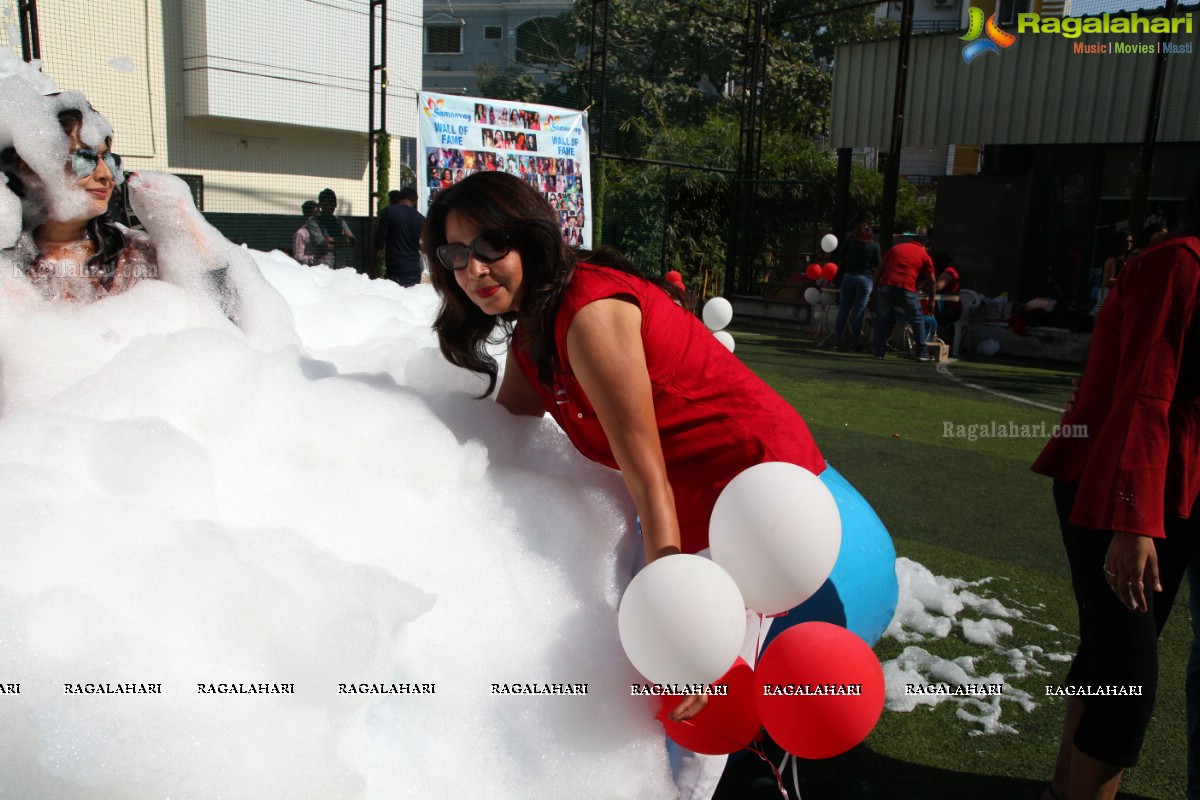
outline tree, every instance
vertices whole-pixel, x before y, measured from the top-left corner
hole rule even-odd
[[[501,71],[493,62],[484,62],[476,67],[478,94],[483,97],[499,100],[534,103],[542,101],[543,88],[530,73],[524,70],[511,66]]]
[[[748,88],[743,85],[749,15],[756,6],[748,0],[625,0],[607,3],[608,31],[604,65],[603,107],[592,109],[593,130],[602,126],[604,141],[592,145],[603,153],[677,164],[604,163],[604,192],[605,213],[602,240],[620,247],[651,272],[678,269],[686,275],[721,270],[730,233],[731,194],[740,145],[740,111]],[[763,0],[769,6],[764,44],[767,61],[761,155],[753,236],[757,258],[795,259],[811,245],[813,234],[829,229],[837,161],[827,145],[834,48],[839,41],[871,39],[887,34],[893,26],[877,23],[869,6],[833,12],[836,4],[827,0]],[[559,72],[559,95],[565,97],[588,86],[593,2],[577,0],[572,16],[578,56]],[[877,211],[880,177],[858,167],[852,182],[852,204]],[[924,212],[912,187],[904,187],[901,215],[918,221]]]

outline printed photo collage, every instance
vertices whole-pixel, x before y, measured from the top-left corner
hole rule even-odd
[[[546,198],[559,215],[565,241],[572,247],[582,247],[586,215],[585,202],[583,191],[581,165],[578,159],[496,152],[488,150],[470,150],[428,147],[426,151],[426,175],[430,202],[443,189],[476,172],[483,171],[502,171],[522,178]]]

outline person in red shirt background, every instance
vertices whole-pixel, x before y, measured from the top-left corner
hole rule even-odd
[[[884,359],[886,343],[897,315],[904,317],[912,326],[916,345],[916,359],[924,362],[931,361],[925,339],[924,316],[916,289],[917,281],[924,279],[932,280],[934,276],[934,266],[921,237],[917,237],[912,240],[895,245],[884,254],[883,261],[876,274],[877,290],[874,357]]]
[[[1200,534],[1200,365],[1200,243],[1196,225],[1200,215],[1200,175],[1187,202],[1187,222],[1178,233],[1146,249],[1124,267],[1097,318],[1088,364],[1074,403],[1063,419],[1063,426],[1086,426],[1086,435],[1070,437],[1057,433],[1031,468],[1055,479],[1054,494],[1080,618],[1080,645],[1064,684],[1072,687],[1141,686],[1141,696],[1073,696],[1069,700],[1054,775],[1045,792],[1045,798],[1115,798],[1125,767],[1135,766],[1154,705],[1158,673],[1157,641]],[[1189,676],[1189,726],[1196,727],[1197,685]],[[1190,798],[1198,796],[1193,774]]]

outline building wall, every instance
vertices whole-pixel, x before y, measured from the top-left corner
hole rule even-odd
[[[82,91],[115,128],[113,149],[125,158],[130,169],[203,176],[205,212],[299,215],[300,204],[328,186],[338,193],[341,215],[367,215],[370,187],[367,171],[368,18],[364,3],[345,0],[312,3],[301,0],[106,0],[102,3],[39,0],[38,11],[43,67],[61,89]],[[418,0],[389,0],[389,48],[388,131],[395,137],[415,137],[422,33]],[[393,144],[392,186],[401,182],[399,141]],[[5,30],[0,41],[19,50]]]
[[[431,25],[460,25],[462,52],[458,54],[429,54],[427,37],[422,40],[423,66],[423,85],[426,90],[449,94],[477,95],[477,67],[490,62],[500,70],[514,66],[542,78],[546,71],[517,62],[517,28],[527,21],[541,17],[555,17],[572,9],[571,0],[545,0],[541,2],[524,0],[499,0],[495,2],[451,3],[444,0],[428,0],[424,5],[424,23],[427,28]],[[499,40],[484,39],[484,31],[487,26],[498,26],[503,30]]]

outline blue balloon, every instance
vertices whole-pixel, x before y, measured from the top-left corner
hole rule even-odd
[[[895,549],[887,529],[866,500],[829,464],[819,478],[831,492],[838,506],[842,525],[841,549],[830,577],[814,595],[784,616],[774,619],[763,645],[764,649],[782,630],[801,622],[822,621],[843,626],[873,646],[893,619],[898,600],[898,584],[895,571]]]

